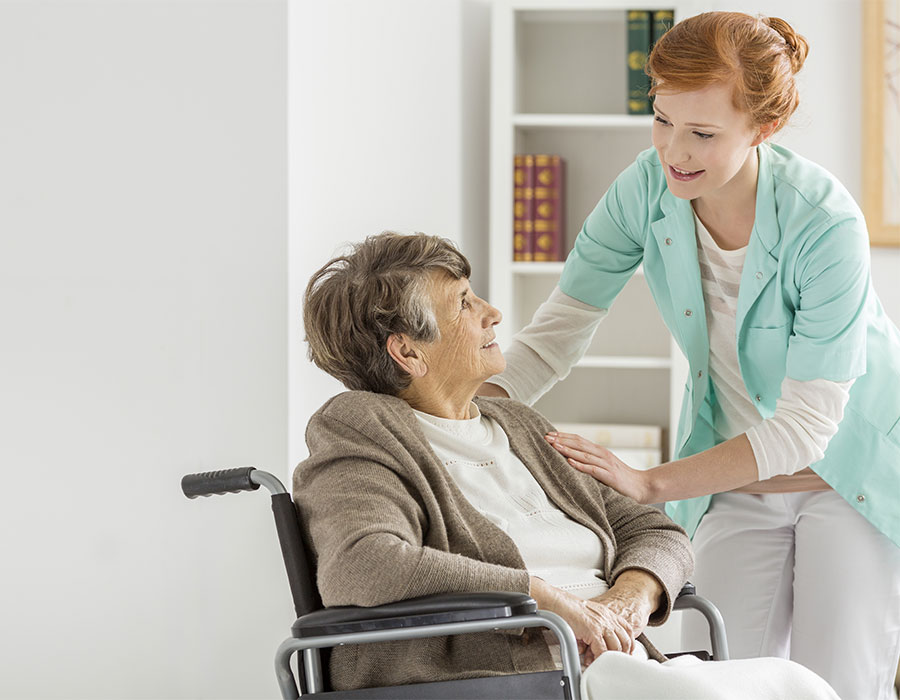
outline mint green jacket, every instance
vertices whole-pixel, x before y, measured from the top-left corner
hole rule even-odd
[[[809,466],[881,532],[900,545],[900,332],[886,316],[871,285],[868,235],[863,215],[846,189],[828,171],[780,146],[764,144],[758,147],[759,161],[755,223],[747,249],[739,292],[736,318],[738,359],[746,390],[764,419],[772,416],[786,375],[800,382],[819,378],[843,382],[857,377],[837,433],[829,442],[823,459]],[[565,266],[560,283],[561,291],[594,307],[608,308],[637,267],[643,262],[644,275],[665,322],[690,363],[690,369],[679,420],[677,457],[681,458],[713,447],[718,441],[712,425],[712,402],[716,401],[708,378],[709,344],[691,204],[670,194],[656,150],[646,150],[618,177],[585,222]],[[667,512],[692,536],[709,505],[711,496],[667,503]]]

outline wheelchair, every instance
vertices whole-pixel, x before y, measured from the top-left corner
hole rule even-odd
[[[275,523],[297,617],[289,637],[276,649],[275,674],[283,699],[294,700],[303,695],[337,699],[403,699],[500,698],[580,700],[581,669],[575,636],[567,623],[553,612],[538,610],[536,602],[526,594],[493,592],[437,594],[369,608],[348,606],[324,608],[316,588],[314,571],[307,557],[297,509],[282,483],[273,474],[250,467],[184,475],[181,489],[187,498],[255,490],[264,485],[270,492]],[[544,626],[559,639],[562,670],[342,691],[329,691],[323,656],[334,646]],[[709,623],[712,652],[689,652],[708,659],[727,660],[728,654],[724,623],[718,610],[707,600],[697,595],[691,583],[685,585],[674,604],[674,609],[697,609]],[[290,662],[298,653],[296,678]]]

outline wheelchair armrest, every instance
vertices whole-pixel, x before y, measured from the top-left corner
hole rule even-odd
[[[293,638],[299,638],[423,626],[455,622],[495,619],[536,613],[537,603],[528,594],[508,592],[484,592],[480,593],[452,593],[427,596],[405,600],[374,607],[341,606],[321,609],[298,618],[292,627]]]
[[[680,591],[676,599],[689,595],[696,595],[696,589],[695,585],[690,582],[686,582]]]
[[[712,658],[716,660],[729,660],[729,655],[724,621],[720,612],[709,600],[697,594],[694,585],[688,582],[683,587],[673,604],[673,610],[680,610],[693,609],[699,611],[706,619],[709,626],[710,636],[713,652]]]

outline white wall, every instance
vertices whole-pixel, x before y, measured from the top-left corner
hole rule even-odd
[[[292,464],[307,455],[302,431],[310,415],[341,386],[306,361],[301,316],[303,291],[309,276],[346,244],[384,230],[421,231],[453,239],[474,264],[473,287],[486,289],[487,257],[487,177],[489,5],[484,2],[453,0],[330,0],[289,5],[290,87],[290,363],[290,455]]]
[[[819,163],[838,177],[858,202],[862,202],[862,56],[862,0],[692,0],[693,12],[713,10],[736,11],[782,17],[810,42],[810,50],[806,63],[797,78],[801,93],[800,106],[786,128],[776,137],[776,141]],[[872,273],[873,283],[891,319],[900,325],[900,248],[872,248]]]
[[[292,463],[305,455],[302,430],[313,410],[342,387],[306,362],[299,315],[302,286],[314,270],[331,256],[338,241],[356,240],[384,228],[415,229],[454,237],[473,261],[476,289],[486,289],[488,211],[489,29],[491,0],[333,0],[291,7],[291,246],[290,337],[291,387],[290,455]],[[861,201],[861,3],[857,0],[688,0],[686,15],[709,10],[731,10],[782,16],[810,40],[811,52],[799,79],[802,106],[777,140],[829,168]],[[900,249],[875,248],[872,252],[873,281],[890,317],[900,324]],[[678,616],[664,633],[653,636],[668,649],[678,648]]]
[[[253,463],[285,475],[304,452],[302,430],[309,414],[339,387],[305,361],[298,307],[305,280],[340,244],[386,228],[440,233],[457,240],[475,265],[475,288],[484,288],[486,271],[489,0],[332,0],[291,2],[287,19],[284,0],[0,0],[0,460],[8,481],[0,499],[0,621],[0,698],[243,698],[276,696],[270,660],[292,614],[264,493],[189,502],[179,494],[178,480],[186,471]],[[738,9],[783,14],[811,39],[801,113],[782,141],[826,164],[859,196],[860,117],[855,89],[859,66],[859,2],[746,1]],[[900,250],[874,250],[874,280],[894,320],[900,320]],[[286,133],[288,126],[291,188],[287,189]],[[286,216],[290,204],[290,255]]]
[[[266,497],[263,492],[190,502],[180,494],[179,477],[188,472],[254,463],[281,472],[286,464],[286,12],[284,0],[0,2],[0,460],[5,478],[0,501],[0,698],[257,698],[277,695],[271,661],[279,640],[288,634],[292,611]]]
[[[291,381],[290,462],[306,456],[302,429],[314,409],[342,387],[306,362],[300,314],[303,285],[315,269],[326,261],[340,244],[388,228],[434,232],[455,239],[473,262],[475,289],[486,289],[487,266],[490,0],[333,0],[290,5],[291,182],[290,343]],[[799,77],[802,101],[798,113],[777,139],[829,168],[861,200],[861,118],[859,77],[861,73],[861,6],[857,0],[687,0],[687,14],[710,10],[734,10],[783,16],[811,41],[812,50]],[[891,317],[900,323],[900,249],[873,249],[873,280]]]

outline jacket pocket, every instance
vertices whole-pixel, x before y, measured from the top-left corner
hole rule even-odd
[[[764,397],[762,403],[774,411],[775,400],[780,394],[780,388],[786,372],[786,363],[792,324],[788,323],[775,327],[746,327],[739,349],[740,363],[745,385],[752,397],[758,395]]]
[[[894,422],[893,426],[889,430],[887,434],[888,439],[892,440],[896,444],[900,445],[900,416]]]

